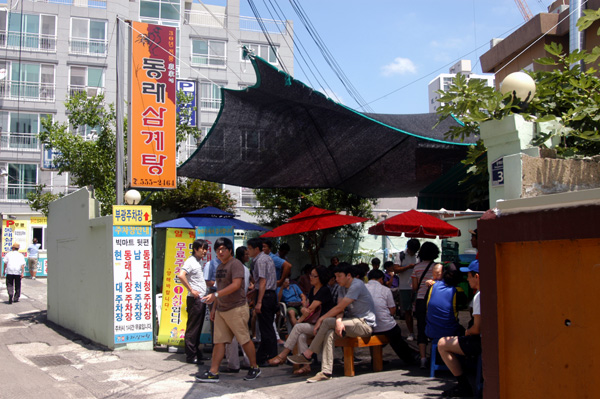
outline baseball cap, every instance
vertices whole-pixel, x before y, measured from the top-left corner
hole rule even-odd
[[[471,262],[468,267],[462,267],[461,266],[460,271],[464,273],[470,272],[479,273],[479,261],[477,260],[475,260]]]

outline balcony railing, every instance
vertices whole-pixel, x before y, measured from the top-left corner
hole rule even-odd
[[[55,4],[68,5],[72,5],[80,7],[97,8],[106,9],[107,0],[37,0],[35,1]]]
[[[48,35],[32,33],[20,32],[0,31],[0,47],[8,49],[21,50],[40,52],[56,52],[56,42],[57,40],[56,35]]]
[[[207,54],[209,55],[195,54],[191,54],[191,62],[192,66],[206,66],[221,67],[225,67],[226,63],[226,55],[215,55]]]
[[[226,26],[227,19],[225,14],[218,14],[214,13],[212,14],[206,11],[196,11],[187,10],[185,13],[185,18],[184,23],[190,25],[212,27],[222,28]]]
[[[276,33],[281,34],[286,31],[286,22],[279,20],[263,19],[262,21],[268,33]],[[262,28],[256,18],[250,17],[240,16],[240,30],[262,32]]]
[[[0,201],[3,201],[17,203],[25,203],[27,200],[27,194],[30,192],[34,192],[36,185],[34,184],[8,184],[5,186],[0,187]]]
[[[86,92],[88,97],[89,98],[103,93],[103,88],[99,87],[93,87],[77,85],[69,85],[69,94],[70,96],[74,96],[74,95],[82,92]]]
[[[102,57],[107,55],[108,41],[100,39],[76,38],[71,38],[69,41],[69,52],[72,54],[76,54],[94,56]]]
[[[207,98],[201,98],[200,101],[200,108],[204,110],[219,110],[219,109],[221,105],[221,99]]]
[[[55,102],[55,83],[46,83],[28,82],[16,81],[0,80],[0,98],[12,100],[28,101]]]
[[[35,151],[39,150],[39,141],[36,133],[24,133],[2,132],[0,135],[0,148],[4,150],[26,150]]]

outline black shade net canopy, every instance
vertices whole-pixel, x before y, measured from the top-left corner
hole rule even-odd
[[[177,171],[180,176],[252,188],[336,188],[368,198],[413,196],[464,158],[468,147],[477,139],[470,137],[468,142],[452,142],[443,137],[451,126],[458,126],[458,122],[450,118],[437,125],[437,114],[422,114],[402,115],[361,113],[335,102],[258,57],[250,56],[257,75],[257,84],[244,90],[222,89],[222,106],[216,121],[209,133],[197,150]]]

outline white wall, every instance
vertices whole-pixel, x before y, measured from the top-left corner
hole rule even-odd
[[[109,348],[114,349],[114,306],[112,250],[112,217],[99,217],[99,205],[87,189],[83,188],[50,204],[47,232],[48,266],[48,319],[53,322]]]

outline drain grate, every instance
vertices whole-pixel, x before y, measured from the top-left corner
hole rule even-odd
[[[59,355],[43,355],[39,356],[35,356],[28,358],[39,367],[51,367],[56,366],[71,365],[72,363],[71,361],[63,356]]]

